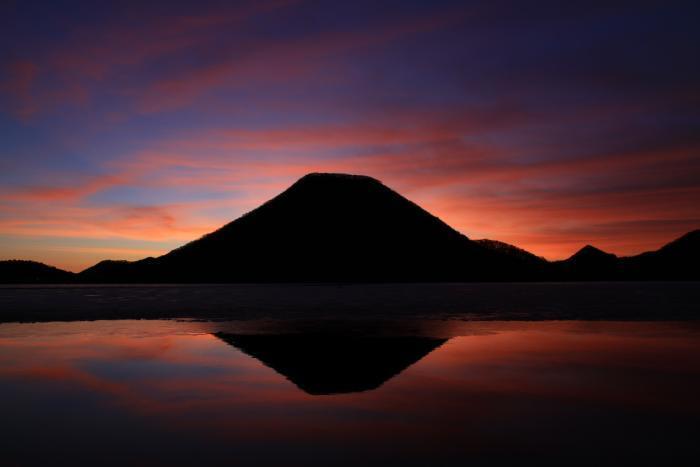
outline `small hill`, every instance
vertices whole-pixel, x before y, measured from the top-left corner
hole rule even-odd
[[[75,281],[75,274],[39,262],[23,260],[5,260],[0,262],[0,283],[13,284],[30,284],[53,283],[69,283]]]
[[[586,245],[568,259],[554,263],[554,267],[558,269],[560,274],[570,280],[610,280],[619,278],[620,270],[619,261],[617,256],[613,254],[605,252],[591,245]]]
[[[618,257],[612,253],[608,253],[595,247],[590,245],[586,245],[568,259],[566,261],[577,263],[595,263],[603,261],[610,261],[614,260]]]

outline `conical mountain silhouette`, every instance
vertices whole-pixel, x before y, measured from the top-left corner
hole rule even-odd
[[[249,213],[213,232],[156,259],[151,258],[134,263],[104,262],[80,274],[83,278],[98,281],[228,282],[233,281],[432,281],[500,279],[515,278],[526,269],[532,270],[533,260],[472,241],[437,218],[376,180],[365,176],[337,174],[310,174],[302,178],[281,194]]]
[[[550,262],[512,245],[492,240],[471,240],[426,211],[376,180],[367,176],[317,173],[304,176],[284,192],[256,209],[213,232],[157,258],[148,258],[135,262],[105,260],[75,275],[36,263],[30,268],[20,262],[0,261],[0,282],[59,282],[74,281],[92,283],[320,282],[480,281],[593,280],[700,280],[700,230],[693,231],[658,250],[631,257],[619,258],[588,245],[567,260]],[[45,273],[37,274],[39,264]]]
[[[313,395],[323,395],[366,391],[376,389],[387,381],[418,361],[449,339],[418,336],[361,336],[305,333],[260,335],[256,334],[235,334],[217,333],[217,337],[263,363],[288,379],[303,391]]]

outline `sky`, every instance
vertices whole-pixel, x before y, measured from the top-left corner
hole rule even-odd
[[[350,2],[289,0],[167,2],[7,0],[0,2],[0,259],[33,259],[77,272],[103,259],[135,259],[158,255],[215,229],[260,205],[309,172],[343,172],[374,176],[471,238],[490,238],[508,242],[550,259],[566,258],[587,243],[622,256],[652,250],[700,225],[700,5],[695,2],[659,1],[354,1]]]

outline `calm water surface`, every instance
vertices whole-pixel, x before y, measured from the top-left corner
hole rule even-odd
[[[251,322],[111,321],[0,325],[0,466],[83,465],[509,465],[531,461],[561,465],[639,463],[670,465],[696,465],[691,456],[699,455],[700,414],[700,326],[691,322],[476,322],[426,321],[393,322]]]

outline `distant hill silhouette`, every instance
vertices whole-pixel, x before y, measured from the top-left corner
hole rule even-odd
[[[288,379],[303,391],[313,395],[321,395],[367,391],[375,389],[421,359],[444,343],[448,339],[417,336],[355,336],[300,333],[296,334],[273,334],[267,335],[218,333],[217,337],[260,361]]]
[[[168,282],[166,281],[159,281],[155,275],[155,271],[152,271],[148,266],[155,260],[151,257],[136,261],[116,260],[104,260],[82,271],[78,275],[78,281],[88,283],[111,283],[115,282],[126,283],[130,282],[134,283],[147,282]]]
[[[621,276],[627,279],[672,280],[700,280],[700,230],[696,230],[686,234],[655,251],[643,253],[632,257],[622,258],[620,262]]]
[[[493,240],[472,240],[373,178],[357,175],[313,173],[303,177],[282,193],[259,207],[215,231],[159,257],[133,261],[103,261],[74,276],[64,271],[55,270],[64,274],[26,276],[19,264],[8,264],[1,282],[18,282],[23,277],[33,278],[32,282],[60,282],[71,280],[86,283],[215,283],[238,282],[387,282],[589,280],[683,280],[700,279],[697,265],[700,261],[700,231],[691,232],[657,251],[621,259],[588,245],[567,260],[551,262],[511,245]]]
[[[74,274],[39,262],[23,260],[6,260],[0,262],[0,283],[14,283],[18,284],[45,283],[67,283],[74,282],[76,278]]]

